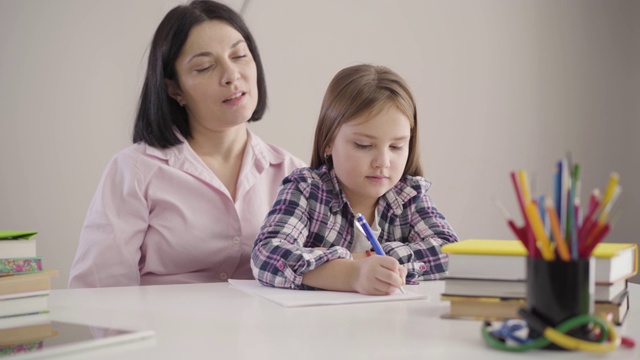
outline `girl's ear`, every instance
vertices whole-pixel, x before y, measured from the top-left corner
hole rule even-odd
[[[184,102],[183,98],[182,93],[178,85],[174,80],[164,79],[165,85],[167,89],[168,95],[175,100],[181,105],[179,106],[184,106]]]
[[[333,155],[332,154],[332,144],[328,145],[325,149],[324,154],[325,157]]]

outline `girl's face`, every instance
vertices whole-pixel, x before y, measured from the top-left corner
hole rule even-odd
[[[388,106],[375,115],[367,114],[357,117],[341,126],[332,145],[327,150],[327,154],[331,154],[334,168],[338,179],[354,212],[364,212],[369,210],[377,203],[377,199],[394,186],[401,178],[408,159],[410,134],[410,119],[395,106]]]
[[[192,131],[204,130],[218,131],[245,123],[252,115],[257,105],[258,97],[256,64],[242,35],[226,22],[218,20],[210,20],[199,24],[192,28],[175,64],[178,82],[168,82],[169,95],[183,104],[187,111]]]

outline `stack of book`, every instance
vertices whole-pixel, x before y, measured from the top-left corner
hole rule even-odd
[[[48,316],[48,306],[47,302],[51,287],[51,278],[58,275],[57,271],[43,269],[43,258],[36,255],[36,232],[12,231],[0,230],[0,356],[20,352],[25,352],[37,349],[42,343],[42,339],[54,335]]]
[[[471,239],[446,245],[441,249],[449,255],[449,267],[444,291],[440,299],[451,302],[450,313],[442,316],[446,318],[467,318],[487,320],[501,320],[518,317],[517,311],[526,305],[527,290],[526,277],[527,251],[520,240],[497,240]],[[627,279],[637,274],[637,263],[638,250],[636,244],[609,243],[599,243],[593,251],[595,272],[594,313],[611,313],[615,324],[621,325],[629,309]]]

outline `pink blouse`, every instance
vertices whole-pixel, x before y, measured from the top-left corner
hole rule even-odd
[[[141,143],[135,144],[117,153],[106,168],[88,211],[80,236],[78,248],[70,273],[69,288],[167,284],[224,281],[230,278],[251,279],[250,257],[253,245],[266,214],[271,208],[283,178],[296,168],[306,166],[303,162],[280,148],[266,143],[250,132],[240,172],[235,203],[222,183],[194,152],[187,142],[167,149],[157,149]]]

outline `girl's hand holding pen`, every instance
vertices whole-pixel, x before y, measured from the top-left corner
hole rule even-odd
[[[389,295],[395,293],[405,282],[407,271],[405,267],[401,266],[395,258],[387,256],[368,256],[355,261],[356,265],[356,271],[354,271],[352,280],[353,288],[359,293],[369,295]]]

